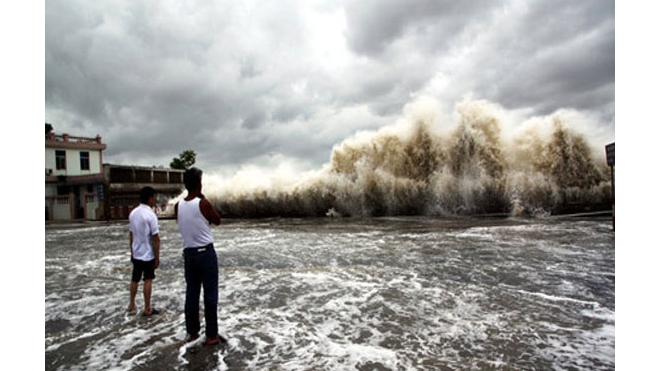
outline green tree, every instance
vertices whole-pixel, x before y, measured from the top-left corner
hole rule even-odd
[[[192,150],[186,150],[180,153],[178,158],[173,158],[169,166],[174,169],[180,169],[184,170],[189,168],[195,163],[196,159],[196,153]]]
[[[53,126],[49,123],[45,123],[45,134],[48,134],[53,131]]]

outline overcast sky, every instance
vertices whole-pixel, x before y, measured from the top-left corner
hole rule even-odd
[[[107,146],[104,163],[168,166],[171,159],[187,148],[197,152],[197,165],[206,170],[230,173],[244,166],[271,168],[283,165],[310,171],[330,161],[332,147],[361,130],[376,130],[397,121],[406,106],[418,96],[430,96],[449,111],[466,96],[491,101],[509,111],[524,112],[526,116],[547,115],[566,107],[593,117],[614,140],[615,104],[615,12],[613,0],[412,0],[390,1],[363,0],[201,1],[163,1],[49,0],[45,2],[45,120],[54,126],[55,132],[81,136],[101,135]]]

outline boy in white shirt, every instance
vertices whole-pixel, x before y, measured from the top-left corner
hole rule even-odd
[[[140,205],[133,209],[129,215],[130,230],[129,235],[131,254],[131,261],[133,265],[132,275],[130,285],[130,299],[128,311],[131,312],[136,310],[135,300],[138,288],[139,280],[144,279],[143,291],[145,306],[143,313],[144,316],[151,316],[160,312],[151,306],[151,302],[152,282],[155,277],[154,271],[159,265],[160,240],[159,233],[158,219],[153,209],[155,205],[155,190],[151,187],[146,186],[140,190]]]

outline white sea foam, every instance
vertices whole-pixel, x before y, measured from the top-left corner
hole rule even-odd
[[[613,282],[605,272],[613,272],[614,246],[605,252],[601,246],[611,238],[593,233],[602,227],[599,223],[584,224],[575,232],[570,222],[489,221],[487,226],[435,220],[403,218],[388,220],[270,220],[258,222],[232,221],[214,230],[220,266],[219,322],[229,344],[216,348],[182,346],[186,335],[182,308],[185,289],[180,243],[174,221],[160,221],[163,238],[161,266],[155,273],[153,303],[164,312],[149,319],[126,313],[130,272],[126,248],[126,224],[94,229],[94,238],[79,229],[55,228],[47,232],[46,259],[46,347],[47,369],[83,369],[128,370],[139,368],[178,369],[245,370],[337,370],[376,369],[394,370],[473,369],[607,369],[614,366],[614,339]],[[593,274],[576,274],[565,265],[577,258],[583,272]],[[560,247],[568,234],[579,255]]]
[[[590,306],[595,308],[599,308],[599,303],[590,301],[585,301],[572,298],[568,297],[563,297],[550,295],[539,292],[529,292],[522,290],[517,291],[523,294],[535,296],[547,300],[559,302],[563,302],[576,303],[581,305]]]

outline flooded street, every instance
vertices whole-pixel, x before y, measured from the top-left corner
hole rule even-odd
[[[615,370],[615,245],[610,218],[452,219],[412,217],[359,219],[335,218],[232,220],[213,228],[220,269],[219,326],[230,340],[225,347],[184,346],[185,331],[183,307],[185,289],[181,240],[174,220],[161,220],[161,265],[154,280],[153,303],[163,313],[146,319],[126,312],[131,265],[127,222],[47,225],[45,251],[45,370]],[[140,286],[137,305],[143,305]]]

